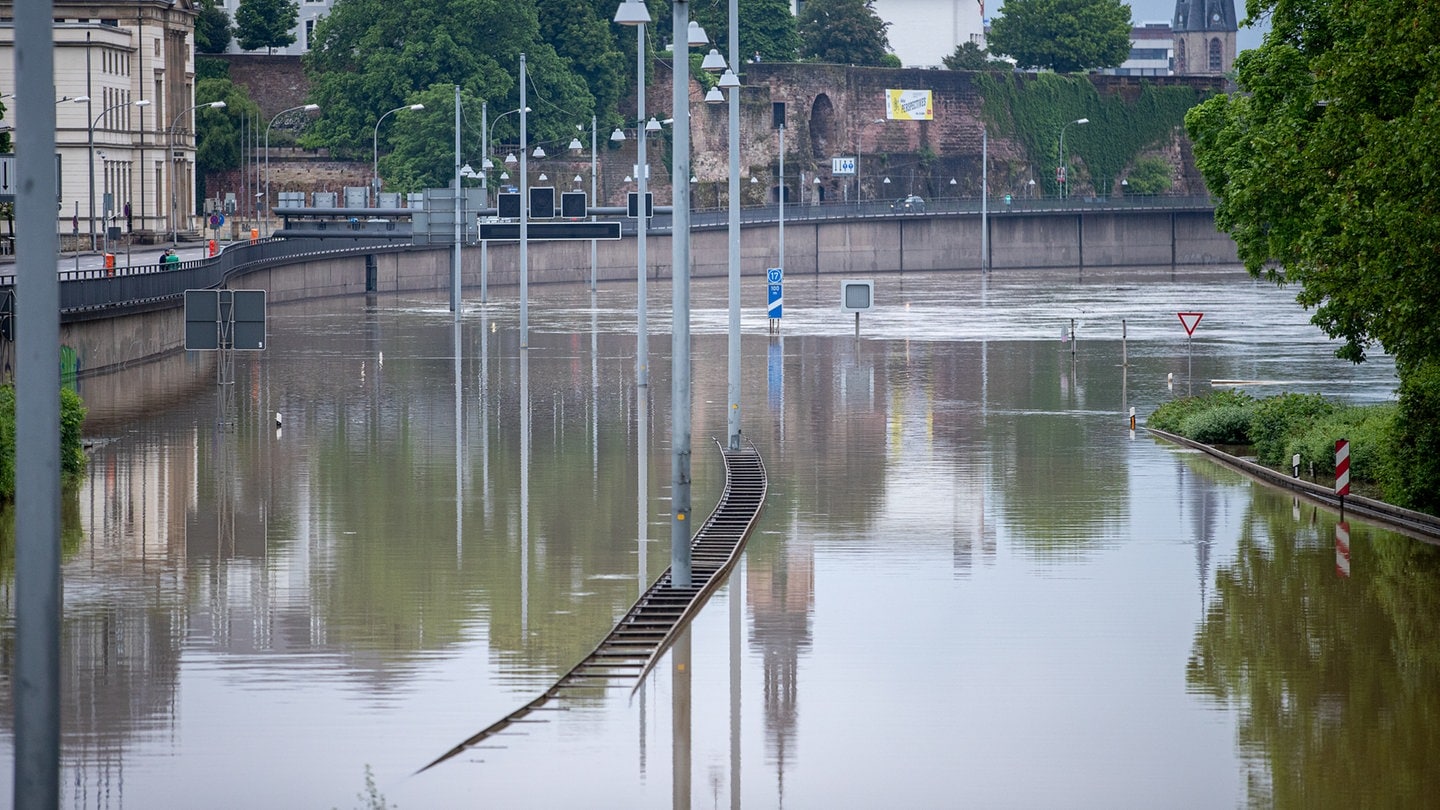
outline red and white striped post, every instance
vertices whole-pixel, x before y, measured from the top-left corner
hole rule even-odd
[[[1348,439],[1341,438],[1335,441],[1335,491],[1340,501],[1340,519],[1344,521],[1344,498],[1350,494],[1350,482],[1349,478],[1350,458]]]

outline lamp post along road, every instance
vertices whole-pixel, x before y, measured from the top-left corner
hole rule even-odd
[[[170,176],[171,216],[171,239],[172,245],[178,241],[178,201],[175,177],[175,166],[174,151],[176,144],[176,129],[181,118],[187,114],[202,107],[206,108],[219,109],[226,107],[226,102],[221,101],[194,105],[179,113],[172,121],[170,132],[171,139],[170,148],[171,153],[169,162],[171,167]]]
[[[1060,196],[1063,200],[1068,197],[1069,180],[1065,149],[1065,131],[1071,125],[1084,125],[1089,123],[1089,118],[1079,118],[1064,124],[1061,129],[1059,141],[1060,171],[1056,176],[1060,187]]]
[[[520,266],[520,349],[528,351],[528,212],[529,204],[528,165],[526,148],[528,127],[527,114],[529,109],[527,105],[527,69],[526,54],[522,52],[519,57],[520,108],[519,106],[520,134],[519,164],[520,168],[520,192],[521,196],[519,238]]]
[[[267,236],[270,229],[270,176],[268,139],[270,130],[277,120],[289,113],[298,111],[313,112],[320,110],[319,105],[312,103],[293,107],[281,111],[272,118],[265,129],[264,148],[265,163],[264,168],[264,203],[265,215],[264,219]]]
[[[95,210],[95,182],[94,159],[95,155],[94,142],[94,131],[100,120],[112,111],[131,106],[142,108],[151,104],[151,100],[142,99],[118,104],[106,108],[91,121],[88,129],[89,213],[90,249],[95,251],[96,245]],[[75,99],[76,102],[91,100],[87,95]],[[59,101],[67,100],[62,97]]]
[[[372,191],[374,195],[373,206],[379,207],[379,194],[382,187],[382,182],[378,172],[378,132],[381,124],[388,115],[405,110],[416,111],[425,109],[423,104],[418,103],[409,105],[403,105],[387,111],[377,119],[372,138]]]
[[[641,0],[625,0],[616,11],[614,22],[636,27],[637,55],[636,59],[637,87],[636,99],[637,109],[637,145],[636,182],[638,205],[636,249],[637,259],[637,317],[636,354],[636,385],[640,388],[648,387],[648,351],[646,242],[648,225],[646,202],[648,191],[648,170],[646,146],[651,127],[646,118],[645,103],[645,72],[646,52],[645,27],[651,20],[648,10]],[[655,122],[654,130],[659,130],[659,123]]]
[[[741,326],[740,205],[739,158],[740,120],[739,110],[740,90],[738,77],[733,71],[739,67],[738,0],[728,0],[728,56],[730,67],[721,83],[728,79],[734,82],[728,93],[728,154],[729,160],[728,195],[728,375],[727,386],[729,405],[727,412],[728,448],[733,451],[741,450]]]

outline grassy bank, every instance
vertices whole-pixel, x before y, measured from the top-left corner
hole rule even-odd
[[[79,396],[69,388],[61,388],[60,393],[61,412],[60,417],[60,454],[62,485],[67,488],[78,485],[85,472],[87,459],[83,449],[81,432],[85,415],[85,409]],[[12,385],[0,386],[0,501],[11,502],[15,495],[16,454],[15,391]]]
[[[1260,399],[1232,389],[1164,402],[1149,418],[1146,426],[1177,434],[1201,443],[1246,447],[1260,464],[1289,473],[1298,454],[1302,476],[1323,479],[1334,474],[1335,440],[1345,437],[1350,443],[1351,482],[1373,497],[1400,506],[1439,515],[1440,500],[1435,493],[1440,484],[1435,475],[1440,465],[1420,456],[1428,438],[1432,443],[1437,432],[1433,420],[1423,419],[1428,400],[1417,401],[1416,392],[1402,389],[1400,402],[1358,407],[1328,400],[1318,395],[1287,393]]]

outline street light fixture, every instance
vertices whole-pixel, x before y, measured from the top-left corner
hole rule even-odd
[[[403,110],[418,111],[425,109],[421,102],[409,105],[403,105],[387,111],[378,118],[374,128],[372,140],[372,186],[374,194],[374,203],[378,208],[379,200],[379,194],[382,187],[382,182],[378,172],[378,131],[381,123],[389,115]]]
[[[270,229],[269,222],[269,216],[271,208],[270,194],[269,190],[270,184],[268,137],[271,127],[282,117],[290,112],[303,111],[308,113],[320,110],[319,104],[310,103],[289,108],[281,111],[274,116],[267,125],[265,132],[264,147],[265,166],[264,175],[265,186],[264,193],[265,219],[267,235]]]
[[[88,130],[89,194],[89,222],[91,250],[95,249],[95,208],[94,145],[94,131],[100,120],[110,112],[129,106],[142,108],[152,103],[147,98],[133,101],[117,104],[106,108],[90,122]],[[91,101],[87,95],[74,99],[75,103],[87,102]],[[63,96],[57,103],[64,100]]]
[[[637,135],[637,151],[635,177],[638,206],[636,222],[637,292],[636,383],[640,389],[648,386],[647,276],[646,278],[648,220],[647,216],[648,170],[646,147],[649,133],[660,129],[659,123],[652,116]],[[614,23],[636,27],[636,66],[637,76],[636,91],[637,121],[645,121],[645,80],[646,50],[645,28],[652,18],[644,2],[640,0],[624,0],[615,13]],[[640,464],[648,463],[642,458]]]
[[[1060,163],[1057,173],[1057,182],[1059,186],[1060,196],[1062,200],[1068,197],[1068,168],[1066,164],[1065,148],[1064,144],[1065,130],[1071,125],[1084,125],[1090,123],[1089,119],[1084,117],[1068,122],[1062,126],[1059,139],[1059,149]]]

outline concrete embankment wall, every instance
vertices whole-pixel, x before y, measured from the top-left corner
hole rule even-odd
[[[1020,269],[1111,269],[1232,265],[1237,263],[1235,245],[1227,235],[1216,232],[1209,211],[1121,211],[996,214],[989,219],[991,269],[996,272]],[[879,218],[844,221],[800,220],[785,225],[786,275],[979,270],[981,263],[980,217],[969,215]],[[448,245],[402,251],[304,258],[288,264],[273,264],[232,279],[232,288],[267,289],[269,303],[375,292],[418,292],[448,289],[453,255]],[[75,350],[81,375],[123,366],[183,348],[183,310],[174,307],[142,313],[65,322],[62,326],[61,342]],[[590,278],[590,242],[532,242],[528,250],[529,279],[531,283],[585,282]],[[745,227],[741,241],[742,275],[756,278],[778,263],[779,229],[770,224]],[[695,278],[725,276],[728,271],[728,236],[722,228],[695,231],[692,236]],[[597,243],[597,277],[605,283],[629,281],[636,277],[634,239]],[[519,284],[518,245],[498,243],[488,248],[488,284],[496,288]],[[649,278],[670,278],[671,246],[668,234],[647,239]],[[462,251],[462,281],[471,298],[481,283],[481,249],[469,246]]]

